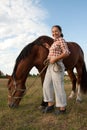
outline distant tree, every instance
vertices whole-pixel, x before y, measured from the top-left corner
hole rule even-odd
[[[0,69],[0,76],[4,76],[4,74]]]

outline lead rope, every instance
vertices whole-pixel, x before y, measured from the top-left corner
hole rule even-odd
[[[45,59],[43,63],[45,66],[44,67],[35,79],[27,89],[27,91],[34,85],[37,80],[45,70],[47,67],[49,63],[49,60],[47,59]],[[37,92],[38,89],[34,91],[30,96],[31,96],[36,92]],[[25,93],[26,93],[26,92],[25,91]]]

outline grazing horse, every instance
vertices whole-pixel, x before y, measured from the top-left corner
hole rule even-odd
[[[9,80],[8,81],[8,99],[9,107],[14,107],[18,106],[23,96],[26,89],[25,83],[27,78],[30,71],[34,66],[38,69],[39,73],[41,72],[45,65],[43,63],[47,57],[49,51],[48,50],[45,46],[45,43],[49,44],[51,46],[52,42],[53,44],[53,40],[51,37],[47,36],[40,36],[40,37],[36,39],[36,40],[24,47],[22,51],[20,53],[16,60],[15,66],[14,67],[13,72],[11,76],[8,76]],[[87,73],[85,64],[84,60],[84,56],[83,52],[81,48],[77,43],[73,42],[67,42],[68,47],[70,51],[71,52],[69,56],[63,60],[66,70],[68,73],[72,83],[72,91],[70,97],[71,98],[74,94],[76,92],[76,82],[78,86],[77,87],[78,88],[77,93],[77,100],[81,101],[81,96],[80,92],[86,93],[87,91]],[[43,85],[44,77],[46,72],[46,68],[41,75],[40,74],[42,83]],[[73,69],[76,68],[77,72],[77,76],[75,75]],[[42,99],[42,104],[40,105],[44,106],[45,104],[43,100]]]

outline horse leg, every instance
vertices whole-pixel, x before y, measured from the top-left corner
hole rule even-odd
[[[76,66],[77,74],[77,94],[76,101],[81,102],[82,100],[81,90],[80,85],[81,81],[82,69],[81,70],[82,66],[78,65]]]
[[[82,101],[82,97],[80,88],[80,84],[78,84],[77,87],[77,95],[76,100],[77,102],[81,102]]]
[[[69,96],[69,99],[73,98],[74,94],[75,96],[76,88],[76,82],[77,80],[75,75],[73,71],[73,69],[69,70],[67,70],[67,71],[72,83],[72,90]]]
[[[40,106],[39,109],[41,109],[47,106],[48,104],[48,102],[44,102],[43,97],[42,95],[42,101]],[[45,75],[45,71],[40,75],[41,77],[42,86],[43,88],[43,84]]]

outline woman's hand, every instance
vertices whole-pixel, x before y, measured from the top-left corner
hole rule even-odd
[[[43,43],[43,44],[48,50],[50,47],[51,46],[47,43]]]
[[[56,62],[56,58],[55,57],[51,57],[50,59],[49,57],[49,63],[54,64]]]

